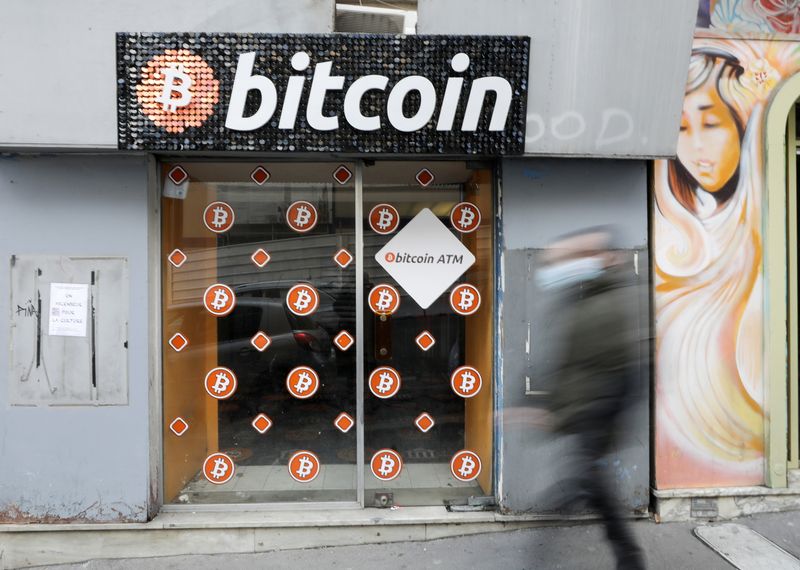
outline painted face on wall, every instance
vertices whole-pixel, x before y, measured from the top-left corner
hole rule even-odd
[[[704,190],[714,193],[722,189],[735,173],[740,159],[741,147],[740,137],[734,117],[730,109],[721,98],[712,80],[702,87],[686,95],[683,107],[677,151],[678,160]]]

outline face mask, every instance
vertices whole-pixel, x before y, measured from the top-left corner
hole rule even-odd
[[[549,290],[558,289],[595,278],[599,276],[603,273],[603,265],[602,260],[597,257],[585,257],[557,263],[541,269],[537,271],[536,276],[537,285],[544,290]]]

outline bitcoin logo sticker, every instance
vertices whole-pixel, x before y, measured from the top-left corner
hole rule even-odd
[[[286,220],[291,229],[298,232],[304,233],[309,231],[315,227],[318,220],[318,216],[316,208],[310,203],[306,201],[296,201],[290,205],[286,212]]]
[[[460,284],[452,290],[450,297],[450,304],[453,310],[460,315],[467,316],[474,314],[479,309],[481,301],[481,297],[477,288],[470,284]]]
[[[474,231],[479,227],[481,220],[481,214],[479,208],[473,204],[468,202],[462,202],[453,207],[450,214],[450,220],[453,227],[458,231],[464,233],[469,233]]]
[[[224,202],[216,201],[208,205],[204,211],[203,218],[205,226],[211,231],[218,234],[223,233],[231,229],[235,219],[234,209],[228,204]]]
[[[318,390],[320,386],[319,376],[315,370],[306,366],[299,366],[290,371],[286,379],[286,385],[287,389],[291,395],[299,399],[306,399],[312,397]]]
[[[226,483],[233,478],[235,471],[235,465],[231,457],[223,453],[213,453],[206,458],[203,465],[203,472],[206,479],[211,483],[219,485]]]
[[[368,296],[369,304],[372,311],[379,315],[391,315],[399,308],[400,302],[400,296],[397,290],[393,286],[386,284],[380,284],[372,288]]]
[[[218,283],[207,288],[204,294],[204,307],[213,315],[219,317],[227,315],[234,309],[236,301],[235,295],[232,289],[226,285]]]
[[[370,227],[377,233],[383,235],[387,235],[393,233],[399,225],[400,218],[397,210],[391,204],[377,204],[370,212],[368,218]]]
[[[459,396],[463,398],[471,398],[480,392],[482,385],[482,378],[480,374],[474,367],[468,366],[462,366],[454,370],[451,376],[451,386],[454,392]]]
[[[387,399],[392,397],[397,394],[401,386],[401,378],[399,372],[391,367],[383,366],[375,369],[370,375],[368,382],[370,391],[377,397],[383,399]]]
[[[214,398],[221,400],[229,398],[235,393],[237,386],[237,379],[235,375],[230,369],[223,367],[215,367],[206,374],[205,381],[205,388],[207,393]]]
[[[395,479],[400,473],[402,469],[403,463],[401,456],[396,451],[387,448],[379,450],[373,455],[370,463],[372,472],[375,477],[384,481],[389,481]]]
[[[319,303],[319,295],[316,289],[310,285],[304,284],[297,284],[291,288],[287,294],[286,300],[287,308],[296,315],[301,316],[306,316],[312,314],[317,310]]]
[[[290,458],[288,464],[288,470],[291,477],[296,481],[303,483],[307,483],[312,481],[316,478],[320,471],[320,461],[316,454],[307,450],[302,450],[294,453]]]
[[[471,481],[477,478],[481,471],[482,464],[478,455],[472,451],[464,449],[456,453],[451,460],[450,465],[451,472],[454,477],[460,481],[465,482]]]

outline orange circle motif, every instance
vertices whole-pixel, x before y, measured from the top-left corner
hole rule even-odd
[[[229,369],[225,367],[217,367],[210,370],[206,375],[204,384],[207,393],[214,398],[221,400],[231,397],[235,392],[238,384],[236,375]]]
[[[137,98],[143,113],[154,123],[170,133],[182,133],[188,128],[201,126],[214,112],[214,107],[219,101],[220,82],[216,79],[212,68],[199,56],[186,49],[166,50],[163,54],[155,56],[142,67],[139,81],[136,87]]]
[[[383,235],[387,235],[393,233],[399,225],[400,217],[396,208],[390,204],[382,203],[373,207],[369,213],[368,218],[371,229],[377,233]]]
[[[368,295],[368,299],[370,308],[375,314],[382,315],[390,315],[398,310],[400,303],[400,295],[396,288],[387,284],[379,284],[372,288]]]
[[[204,210],[203,219],[206,228],[215,233],[223,233],[227,231],[233,226],[235,219],[235,213],[233,209],[228,203],[217,201],[209,204]]]
[[[286,387],[290,394],[296,398],[301,399],[306,399],[312,397],[318,390],[320,386],[319,376],[315,370],[306,366],[300,366],[291,370],[288,374],[286,380]]]
[[[206,458],[203,465],[203,472],[206,479],[211,483],[219,485],[226,483],[233,478],[235,471],[235,465],[231,457],[223,453],[213,453]]]
[[[211,314],[217,317],[221,317],[227,315],[234,309],[236,302],[236,297],[234,292],[229,286],[218,283],[207,288],[204,294],[204,306]]]
[[[389,481],[395,479],[401,472],[403,465],[403,461],[399,453],[392,449],[382,449],[373,454],[370,464],[372,473],[377,478],[384,481]]]
[[[471,481],[477,478],[481,471],[482,466],[480,458],[476,453],[465,449],[456,453],[451,460],[450,467],[452,475],[460,481],[465,482]]]
[[[373,395],[382,399],[387,399],[392,397],[397,394],[401,386],[401,376],[397,370],[388,366],[382,366],[375,369],[370,375],[368,381],[369,388]]]
[[[290,459],[288,465],[289,474],[294,480],[303,483],[307,483],[312,481],[316,478],[320,471],[320,461],[316,454],[307,450],[302,450],[293,454]]]
[[[464,316],[468,316],[474,314],[479,309],[481,301],[481,297],[477,288],[470,284],[465,283],[457,286],[452,290],[450,297],[450,304],[452,309],[457,313]]]
[[[300,233],[304,233],[310,231],[316,226],[318,219],[318,213],[316,207],[309,202],[300,200],[292,203],[286,210],[286,221],[290,228]]]
[[[470,366],[462,366],[454,370],[451,376],[451,387],[456,394],[463,398],[472,398],[480,392],[482,385],[482,377],[478,370]]]
[[[479,208],[474,204],[467,202],[462,202],[455,205],[452,209],[450,215],[451,225],[458,231],[462,233],[470,233],[478,229],[481,222],[481,214]]]
[[[297,284],[290,288],[287,294],[286,301],[287,308],[294,314],[298,316],[307,316],[315,312],[318,308],[320,299],[319,294],[313,286],[305,284]]]

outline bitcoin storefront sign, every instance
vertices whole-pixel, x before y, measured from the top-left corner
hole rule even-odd
[[[530,38],[518,36],[390,36],[351,34],[301,35],[235,34],[122,33],[117,34],[118,147],[133,150],[236,150],[241,151],[478,154],[483,155],[521,154],[524,148]]]

